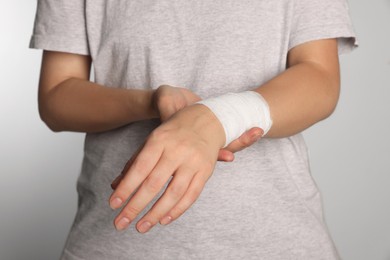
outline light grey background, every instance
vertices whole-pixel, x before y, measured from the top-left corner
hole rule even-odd
[[[323,195],[326,219],[331,233],[343,259],[348,260],[390,260],[390,72],[390,0],[365,1],[361,0],[350,0],[351,13],[361,47],[353,53],[342,57],[342,93],[338,108],[332,117],[308,130],[305,134],[311,157],[312,173]],[[75,185],[80,169],[82,156],[83,134],[67,133],[53,134],[39,119],[36,98],[41,52],[27,49],[35,14],[36,1],[27,0],[11,1],[0,0],[0,169],[0,259],[8,260],[31,259],[58,259],[76,210],[77,200]]]

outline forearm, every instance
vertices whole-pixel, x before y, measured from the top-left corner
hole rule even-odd
[[[339,77],[330,76],[331,74],[319,65],[311,62],[304,62],[291,67],[281,74],[255,90],[263,96],[268,103],[270,110],[273,123],[272,127],[266,136],[277,138],[293,135],[326,118],[334,111],[339,97]]]
[[[85,80],[72,78],[64,81],[46,93],[39,93],[39,108],[42,119],[53,131],[101,132],[113,129],[130,123],[135,121],[149,119],[158,117],[156,112],[152,107],[152,90],[122,89],[105,87]]]

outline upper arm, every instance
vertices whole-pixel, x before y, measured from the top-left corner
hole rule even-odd
[[[91,60],[90,56],[62,52],[48,51],[43,52],[39,86],[39,93],[40,99],[44,97],[57,86],[61,83],[69,79],[74,78],[89,80],[91,67]]]
[[[301,44],[293,48],[289,51],[288,56],[287,66],[290,67],[300,64],[304,63],[313,66],[324,73],[337,88],[339,86],[340,76],[339,65],[338,46],[337,39],[325,39],[319,40],[311,41]]]

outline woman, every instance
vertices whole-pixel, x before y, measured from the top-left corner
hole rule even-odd
[[[61,259],[235,259],[244,257],[248,259],[338,259],[338,254],[328,233],[322,214],[320,195],[310,174],[306,148],[300,132],[330,115],[336,106],[339,93],[339,72],[338,53],[352,49],[356,44],[345,0],[243,1],[186,1],[150,0],[140,1],[118,0],[39,0],[35,25],[30,47],[44,49],[39,92],[39,106],[42,119],[54,131],[73,131],[86,132],[85,151],[82,170],[77,185],[80,204]],[[89,82],[91,63],[94,67],[95,81]]]

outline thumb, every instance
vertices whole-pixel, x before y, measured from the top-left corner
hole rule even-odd
[[[232,162],[234,159],[234,154],[232,152],[225,149],[220,149],[219,152],[218,157],[218,161],[228,162]]]
[[[234,153],[235,152],[240,151],[250,146],[261,138],[263,134],[263,130],[261,128],[255,127],[254,127],[245,132],[238,138],[231,142],[225,149],[226,149]]]

